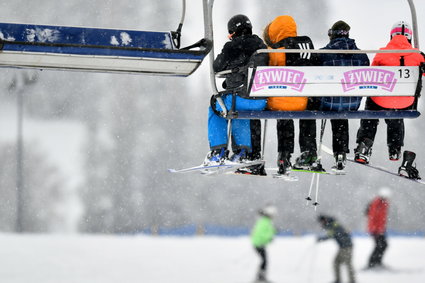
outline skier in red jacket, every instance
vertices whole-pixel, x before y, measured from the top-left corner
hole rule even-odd
[[[368,164],[372,151],[372,147],[379,123],[379,119],[362,119],[360,123],[360,127],[357,134],[357,142],[358,146],[355,150],[355,161],[361,163]],[[419,66],[425,62],[424,54],[405,52],[407,53],[379,53],[373,58],[372,66]],[[401,155],[401,148],[404,144],[404,139],[405,131],[403,119],[384,119],[387,126],[387,142],[389,153],[389,159],[395,161],[400,159]],[[415,104],[415,97],[369,97],[366,102],[365,110],[411,109]],[[396,22],[390,32],[391,39],[387,46],[380,49],[414,49],[411,44],[413,32],[409,24],[404,21]],[[411,178],[420,178],[416,169],[411,166],[408,168],[402,168],[401,174]],[[415,157],[413,152],[406,151],[407,165],[412,164]],[[405,170],[408,174],[404,174]]]
[[[375,247],[369,259],[368,266],[366,267],[371,268],[382,267],[382,259],[385,251],[388,245],[386,238],[387,223],[389,202],[388,200],[391,194],[391,192],[389,188],[384,187],[380,189],[378,196],[371,201],[368,206],[366,211],[368,219],[368,231],[370,235],[374,238],[375,243]]]

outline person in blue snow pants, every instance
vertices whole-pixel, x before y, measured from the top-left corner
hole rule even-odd
[[[267,48],[262,39],[256,35],[252,33],[252,26],[248,17],[240,14],[232,17],[228,23],[228,37],[230,40],[226,42],[221,51],[214,60],[213,66],[214,72],[219,72],[227,70],[232,70],[233,72],[226,74],[223,86],[225,95],[221,96],[228,111],[229,110],[261,110],[265,109],[266,103],[266,99],[252,99],[243,97],[242,93],[238,92],[246,82],[246,71],[240,71],[249,64],[256,66],[266,66],[268,63],[268,54],[260,54],[253,56],[257,50]],[[261,122],[258,120],[245,120],[231,119],[232,135],[232,148],[233,154],[230,160],[233,162],[244,162],[244,160],[253,160],[259,158],[261,130]],[[228,139],[227,135],[229,123],[227,119],[223,118],[211,108],[213,107],[218,111],[222,111],[221,107],[215,99],[209,109],[208,124],[208,136],[210,148],[204,163],[206,165],[220,164],[228,159]]]

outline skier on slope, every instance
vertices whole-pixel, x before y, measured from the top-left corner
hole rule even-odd
[[[355,162],[368,164],[372,152],[372,148],[379,123],[379,119],[362,119],[357,134],[357,146],[355,150]],[[404,144],[405,129],[403,119],[384,119],[387,126],[387,143],[390,160],[395,161],[399,160],[401,156],[401,148]],[[372,66],[419,66],[425,62],[425,58],[424,54],[412,53],[379,53],[373,58]],[[415,97],[369,97],[366,102],[365,110],[412,109],[416,104]],[[411,44],[413,32],[409,24],[404,21],[399,21],[394,24],[391,30],[390,35],[391,41],[381,50],[390,49],[414,49]],[[403,163],[398,172],[410,178],[419,178],[418,172],[413,165],[415,154],[409,151],[405,151],[403,155]]]
[[[317,241],[320,242],[331,238],[335,239],[339,247],[337,254],[334,260],[334,269],[335,279],[334,283],[341,283],[341,265],[344,264],[348,267],[349,283],[355,283],[355,278],[354,269],[352,263],[352,258],[353,246],[351,236],[333,217],[322,215],[318,216],[318,220],[321,225],[323,229],[327,230],[327,235],[325,236],[318,237]]]
[[[213,65],[214,71],[218,72],[226,70],[236,70],[247,65],[253,59],[255,65],[267,65],[268,59],[268,54],[260,54],[252,59],[251,57],[257,49],[265,49],[266,47],[262,40],[256,35],[252,33],[252,25],[248,17],[244,15],[235,15],[228,22],[229,40],[224,46],[221,52],[216,58]],[[212,105],[215,109],[209,107],[208,122],[208,136],[210,147],[210,151],[205,158],[204,165],[214,165],[223,164],[228,158],[228,138],[227,134],[228,120],[216,114],[216,111],[221,111],[220,105],[212,98]],[[250,120],[234,119],[231,122],[233,149],[233,154],[229,161],[242,163],[248,160],[258,159],[260,157],[258,146],[255,152],[253,152],[252,141],[252,136],[256,137],[260,136],[258,132],[252,135]],[[263,110],[267,104],[265,99],[252,99],[241,97],[242,93],[238,92],[233,97],[232,92],[244,85],[247,75],[243,72],[233,72],[227,75],[222,87],[230,92],[222,97],[227,109],[242,110]],[[255,166],[252,173],[263,173],[264,169]],[[259,130],[258,124],[255,130]],[[257,147],[259,142],[256,143]]]
[[[251,235],[251,240],[254,247],[261,259],[261,261],[257,275],[257,282],[267,282],[266,276],[267,266],[267,256],[266,247],[273,239],[276,233],[273,223],[273,218],[277,215],[277,210],[275,206],[271,205],[267,205],[267,206],[259,210],[259,217],[256,222],[253,228]]]
[[[270,49],[315,49],[311,40],[308,36],[297,36],[297,26],[295,21],[291,16],[283,15],[275,18],[265,29],[263,35],[264,40]],[[291,119],[281,119],[277,121],[278,155],[277,161],[279,174],[285,174],[292,166],[290,159],[294,149],[294,139],[295,135],[294,126],[294,121]],[[299,141],[300,149],[302,153],[301,158],[297,158],[296,165],[309,168],[313,165],[317,158],[316,131],[316,120],[310,120],[300,119],[299,124]],[[269,53],[269,66],[305,66],[320,65],[317,54],[305,53]],[[307,109],[309,101],[307,97],[269,97],[267,103],[268,110],[287,111],[302,111]]]
[[[366,214],[368,219],[368,231],[370,235],[374,238],[375,243],[375,247],[369,259],[367,268],[378,268],[383,267],[382,263],[382,259],[386,249],[388,245],[386,238],[387,223],[389,203],[389,199],[391,195],[391,192],[389,188],[384,187],[379,190],[378,196],[373,199],[368,205],[366,210]]]
[[[334,170],[343,170],[346,162],[346,155],[349,151],[349,123],[347,119],[331,119],[333,138],[333,143],[332,143],[335,162]],[[345,22],[340,20],[334,23],[332,27],[329,29],[328,34],[330,41],[326,46],[320,49],[334,49],[359,50],[354,40],[349,37],[350,26]],[[318,54],[323,66],[369,66],[370,63],[367,54],[349,54],[325,53],[323,54]],[[317,106],[320,110],[331,111],[354,110],[358,110],[361,102],[361,97],[322,97],[317,99]]]

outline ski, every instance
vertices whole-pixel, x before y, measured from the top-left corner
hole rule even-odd
[[[323,171],[312,170],[306,169],[294,169],[294,168],[290,170],[293,172],[311,173],[312,173],[328,175],[345,175],[345,171],[341,170]]]
[[[388,169],[381,166],[368,164],[360,163],[356,162],[353,157],[348,157],[347,155],[347,161],[356,164],[360,166],[363,166],[385,173],[401,178],[415,182],[420,184],[425,185],[425,181],[420,179],[412,179],[405,176],[400,175]],[[333,154],[332,150],[324,145],[322,145],[322,148],[324,152],[328,154],[333,156]]]
[[[246,173],[233,171],[227,172],[225,174],[235,175],[242,176],[259,177],[268,178],[266,177],[277,179],[279,179],[290,182],[295,182],[299,180],[300,179],[296,176],[293,176],[288,174],[284,174],[272,173],[268,171],[277,171],[272,169],[275,169],[273,168],[266,168],[267,175],[262,175]]]
[[[229,172],[234,171],[240,168],[243,168],[251,166],[264,164],[264,160],[260,160],[258,161],[254,161],[243,163],[232,163],[230,162],[218,165],[212,165],[208,166],[202,165],[186,168],[180,169],[169,169],[167,170],[171,173],[200,173],[204,175],[210,175],[223,174]]]
[[[191,167],[180,169],[169,169],[167,170],[171,173],[186,173],[200,171],[205,170],[205,172],[208,170],[217,170],[220,168],[227,168],[230,166],[228,165],[222,164],[220,165],[213,165],[209,166],[201,165]]]

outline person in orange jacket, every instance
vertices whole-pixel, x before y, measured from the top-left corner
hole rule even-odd
[[[308,36],[297,36],[297,26],[295,20],[290,16],[286,15],[282,15],[277,17],[270,23],[266,27],[263,34],[263,38],[269,49],[315,49],[311,40]],[[290,159],[294,149],[294,121],[291,119],[279,119],[277,123],[278,153],[278,174],[285,174],[292,166]],[[315,120],[306,120],[300,119],[299,124],[300,129],[299,134],[299,143],[302,154],[296,161],[296,165],[311,167],[317,158],[316,131],[316,124]],[[316,53],[269,53],[269,66],[319,66],[320,62]],[[307,97],[270,97],[267,101],[267,107],[269,110],[282,111],[302,111],[307,109],[309,102]]]
[[[389,199],[391,195],[391,192],[389,188],[384,187],[380,189],[378,196],[371,201],[368,205],[366,210],[366,214],[368,219],[368,231],[370,235],[374,238],[375,243],[375,247],[369,259],[368,263],[367,268],[377,268],[382,267],[382,259],[386,249],[388,245],[386,238],[387,222],[388,217]]]
[[[357,134],[357,147],[355,150],[355,161],[359,163],[368,164],[372,151],[372,147],[379,123],[379,119],[362,119],[360,123],[360,127]],[[425,62],[425,58],[424,54],[405,52],[407,53],[379,53],[373,58],[372,66],[419,66]],[[389,159],[393,161],[399,160],[401,156],[401,148],[404,144],[404,139],[405,131],[403,119],[384,119],[387,126],[387,142],[389,153]],[[366,102],[365,109],[368,110],[408,109],[415,105],[415,97],[369,97]],[[399,21],[394,24],[391,30],[390,35],[391,41],[381,50],[390,49],[414,49],[411,44],[413,32],[409,24],[404,21]],[[414,158],[414,154],[405,154],[410,164],[414,161],[410,158]],[[409,169],[415,169],[414,167]]]

